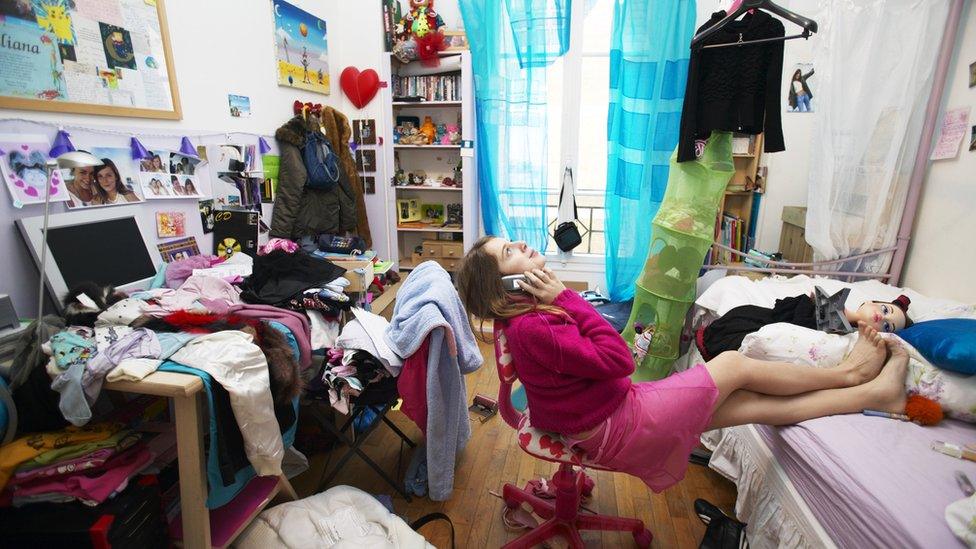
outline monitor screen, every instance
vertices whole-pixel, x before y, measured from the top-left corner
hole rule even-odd
[[[156,270],[134,217],[115,219],[61,227],[49,227],[47,241],[51,255],[69,289],[81,282],[89,281],[116,286],[121,286],[154,276]]]

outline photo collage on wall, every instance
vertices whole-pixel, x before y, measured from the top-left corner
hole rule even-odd
[[[365,194],[375,194],[376,190],[377,152],[375,148],[377,144],[376,121],[372,119],[355,119],[353,123],[353,137],[356,168],[362,182]]]
[[[148,200],[159,199],[172,199],[199,198],[203,196],[195,174],[195,160],[177,153],[160,150],[150,151],[150,157],[139,161],[140,181],[144,197]]]

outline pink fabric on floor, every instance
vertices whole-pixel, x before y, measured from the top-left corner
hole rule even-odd
[[[402,401],[401,412],[413,421],[426,436],[427,426],[427,368],[429,349],[429,336],[423,342],[414,354],[405,360],[404,365],[397,379],[397,388]]]
[[[589,459],[602,466],[638,477],[655,492],[661,492],[684,478],[689,456],[698,443],[702,432],[711,420],[712,410],[719,392],[704,365],[698,365],[690,369],[657,381],[636,383],[632,385],[624,401],[615,412],[584,440],[576,441],[575,445],[586,452]]]

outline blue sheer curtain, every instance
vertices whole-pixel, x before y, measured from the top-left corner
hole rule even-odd
[[[618,0],[615,9],[610,58],[610,101],[608,117],[608,166],[606,196],[606,269],[608,290],[612,301],[622,301],[634,297],[634,285],[646,258],[650,242],[651,222],[659,207],[668,182],[669,158],[677,144],[690,52],[689,45],[695,29],[696,5],[694,0]]]
[[[568,49],[571,0],[459,0],[471,54],[474,77],[477,126],[478,170],[483,220],[486,233],[524,241],[537,250],[545,250],[548,238],[546,226],[548,141],[547,136],[547,67]]]

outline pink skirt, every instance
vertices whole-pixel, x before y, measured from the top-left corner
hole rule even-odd
[[[700,436],[711,420],[713,407],[719,392],[706,368],[700,365],[661,380],[633,384],[625,400],[611,416],[585,439],[572,442],[586,453],[590,461],[613,470],[630,474],[639,478],[655,492],[660,492],[683,480],[691,452],[699,442]]]

